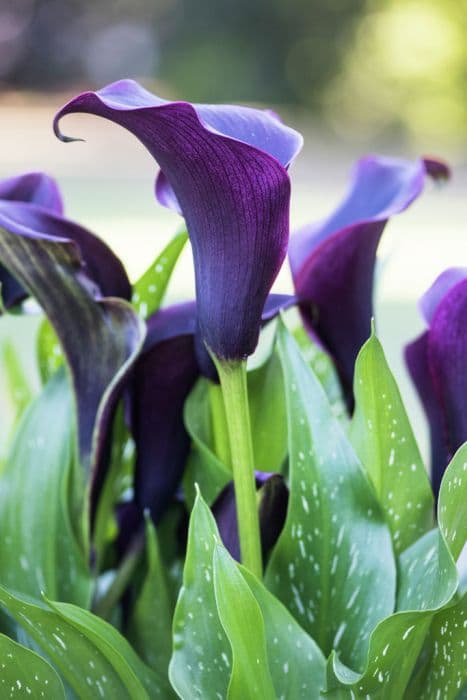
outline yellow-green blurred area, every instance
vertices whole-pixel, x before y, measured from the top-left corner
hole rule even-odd
[[[439,191],[430,187],[408,211],[390,223],[381,246],[376,295],[377,330],[402,388],[423,443],[427,441],[421,414],[403,368],[402,346],[422,329],[416,301],[444,267],[467,264],[467,41],[467,0],[211,0],[0,0],[0,177],[41,169],[58,178],[65,199],[66,213],[108,241],[124,261],[133,280],[139,276],[176,231],[180,219],[157,204],[153,193],[156,165],[135,138],[110,122],[84,115],[68,117],[62,122],[65,133],[86,139],[85,143],[62,144],[52,135],[51,122],[56,109],[79,90],[96,88],[122,77],[136,78],[162,97],[215,102],[240,102],[275,108],[285,121],[303,132],[306,146],[292,169],[292,228],[326,216],[344,193],[351,164],[360,156],[372,151],[411,158],[425,153],[448,158],[455,172],[451,183]],[[0,340],[12,336],[17,354],[33,372],[33,320],[1,318]],[[193,295],[191,256],[187,247],[170,287],[168,302]],[[12,409],[7,407],[4,371],[0,370],[0,453],[3,449]],[[277,290],[292,290],[286,266],[277,283]]]

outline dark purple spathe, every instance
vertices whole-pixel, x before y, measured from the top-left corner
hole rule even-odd
[[[347,396],[351,405],[353,372],[356,357],[361,347],[370,335],[370,326],[373,313],[372,296],[377,246],[388,219],[406,209],[422,192],[427,174],[438,179],[446,179],[450,173],[446,165],[433,159],[410,162],[396,159],[371,156],[358,161],[353,171],[348,192],[336,210],[324,221],[305,227],[291,237],[289,254],[296,293],[306,325],[315,332],[319,339],[334,358]]]
[[[135,482],[134,486],[135,502],[142,524],[142,513],[147,508],[156,524],[170,504],[179,486],[189,452],[190,440],[184,426],[183,409],[187,396],[202,372],[211,378],[216,377],[216,370],[207,352],[202,358],[196,351],[195,339],[197,307],[195,302],[186,302],[160,309],[148,319],[146,337],[143,349],[135,364],[132,379],[128,386],[130,401],[130,425],[136,448]],[[294,302],[294,298],[286,295],[269,295],[263,313],[263,323],[269,321],[283,309],[290,307]],[[263,494],[270,497],[272,484]],[[269,502],[265,499],[261,508],[266,508]]]
[[[89,91],[75,98],[61,109],[55,120],[55,132],[64,140],[70,140],[60,134],[58,123],[65,114],[77,112],[92,113],[112,120],[135,134],[159,163],[165,182],[158,185],[158,193],[166,205],[179,206],[185,218],[193,248],[198,306],[198,328],[200,337],[219,358],[242,359],[252,353],[257,343],[262,313],[268,293],[285,257],[288,242],[290,185],[286,169],[301,147],[301,135],[284,125],[270,112],[231,106],[193,105],[183,102],[168,102],[156,97],[133,81],[123,80],[94,93]]]
[[[453,268],[442,273],[421,300],[421,308],[429,327],[417,340],[406,347],[406,361],[412,378],[422,401],[430,425],[433,488],[437,496],[446,466],[456,451],[467,439],[467,268]]]
[[[63,202],[56,180],[43,173],[27,173],[0,181],[0,226],[15,234],[30,237],[53,238],[59,240],[72,240],[78,244],[87,276],[97,285],[102,296],[112,296],[131,299],[131,287],[125,271],[120,261],[106,244],[87,230],[63,216]],[[27,297],[27,292],[7,270],[0,267],[0,280],[2,287],[2,298],[5,308],[13,307]]]
[[[57,184],[54,179],[42,172],[30,172],[6,179],[0,181],[0,200],[4,200],[22,202],[27,202],[38,205],[48,210],[57,214],[63,214],[63,201]]]

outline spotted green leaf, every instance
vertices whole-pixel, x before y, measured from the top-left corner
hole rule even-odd
[[[255,700],[259,698],[266,700],[275,700],[276,696],[268,664],[264,624],[261,610],[254,596],[234,562],[223,546],[215,546],[213,563],[215,596],[219,617],[232,649],[232,669],[227,696],[228,700]]]
[[[140,660],[128,643],[114,627],[88,612],[73,605],[62,603],[33,604],[9,592],[4,588],[0,588],[0,605],[28,634],[47,656],[79,698],[89,700],[99,697],[112,699],[121,698],[148,700],[156,697],[167,698],[165,683]]]
[[[467,541],[467,442],[457,451],[445,473],[440,490],[438,514],[439,522],[454,560],[458,559]]]
[[[200,698],[226,698],[232,667],[232,656],[231,647],[219,618],[218,608],[219,597],[216,604],[212,563],[215,547],[220,546],[217,527],[209,508],[198,494],[191,516],[189,532],[188,551],[184,574],[184,585],[180,594],[174,620],[174,650],[170,668],[170,679],[179,696],[185,700]],[[239,581],[239,574],[244,580],[239,586],[248,599],[246,606],[251,605],[252,593],[259,608],[253,605],[257,621],[259,609],[264,629],[267,657],[276,697],[285,700],[318,700],[324,679],[324,657],[315,643],[280,602],[252,574],[229,559],[228,570],[235,569],[235,581]],[[233,613],[237,613],[238,603],[236,589],[228,594]]]
[[[74,500],[84,500],[84,488],[79,479],[74,450],[74,409],[71,389],[65,372],[61,371],[50,380],[23,416],[17,430],[5,468],[0,477],[0,580],[3,585],[37,598],[44,592],[49,596],[88,606],[91,590],[91,577],[85,562],[85,552],[78,542],[79,520],[73,518],[73,509],[70,491],[74,491]]]
[[[187,230],[181,229],[173,238],[161,253],[136,283],[133,288],[132,304],[140,316],[145,319],[159,309],[169,282],[172,272],[188,238]]]
[[[280,358],[283,367],[288,419],[290,476],[290,498],[285,526],[271,556],[265,579],[267,587],[283,602],[302,626],[317,642],[326,656],[335,648],[350,666],[361,668],[365,664],[369,635],[376,624],[393,610],[395,591],[395,566],[389,530],[373,491],[340,423],[335,416],[320,383],[308,366],[284,325],[280,324],[278,333]]]
[[[226,698],[230,675],[231,663],[230,646],[218,616],[213,585],[213,554],[215,545],[219,538],[216,523],[207,505],[198,493],[191,514],[186,558],[183,576],[183,584],[176,607],[173,622],[173,652],[170,664],[169,675],[173,687],[183,700],[190,700],[210,698]]]
[[[401,554],[399,561],[399,581],[397,601],[397,612],[381,622],[372,633],[366,667],[362,675],[344,668],[337,657],[333,659],[333,675],[329,686],[335,689],[336,695],[329,694],[333,698],[356,700],[378,697],[387,700],[399,700],[405,696],[408,700],[419,695],[410,695],[407,687],[431,626],[438,615],[442,616],[449,611],[458,587],[458,578],[453,556],[456,550],[449,550],[452,539],[452,525],[457,518],[464,522],[467,517],[467,499],[450,501],[450,489],[446,486],[456,478],[456,488],[466,489],[467,472],[462,469],[459,475],[459,464],[464,465],[457,455],[446,470],[439,496],[438,514],[441,530],[433,529]],[[454,668],[452,677],[459,679]],[[454,508],[459,511],[454,517]]]
[[[39,698],[59,700],[65,699],[65,692],[60,678],[51,666],[36,653],[18,644],[0,633],[0,697],[5,698],[25,698],[41,700]]]
[[[324,351],[310,336],[301,324],[293,330],[293,335],[307,363],[311,368],[315,375],[319,380],[325,392],[331,406],[334,415],[347,425],[348,421],[348,416],[346,407],[339,378],[332,360],[331,356]]]
[[[416,698],[420,700],[431,700],[437,697],[444,700],[457,700],[461,691],[467,688],[467,593],[461,599],[435,615],[430,630],[423,652],[423,663],[418,673],[406,691],[405,700]]]
[[[167,673],[170,659],[172,640],[172,608],[167,579],[160,553],[157,533],[149,518],[146,523],[146,551],[147,567],[142,586],[131,612],[128,624],[126,628],[126,637],[148,666],[161,673]]]
[[[354,384],[356,406],[350,428],[350,439],[373,483],[391,529],[395,551],[399,554],[433,526],[433,497],[428,477],[395,380],[389,368],[382,347],[373,333],[360,351],[356,362]]]
[[[239,566],[242,575],[252,592],[261,610],[265,631],[268,662],[277,698],[284,700],[319,700],[325,681],[325,660],[321,651],[314,641],[300,626],[279,600],[272,595],[259,580],[243,567]]]

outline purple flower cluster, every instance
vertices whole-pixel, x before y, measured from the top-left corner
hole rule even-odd
[[[134,507],[137,521],[147,509],[157,523],[178,489],[189,449],[189,439],[183,423],[183,404],[200,373],[215,379],[216,373],[210,355],[228,361],[246,358],[256,349],[261,325],[292,303],[297,304],[308,332],[333,359],[351,412],[353,407],[352,384],[356,355],[370,334],[375,261],[379,241],[389,219],[407,208],[421,194],[427,177],[437,180],[449,177],[447,165],[429,158],[411,162],[374,156],[362,159],[355,166],[347,194],[326,220],[306,226],[289,238],[290,179],[287,171],[303,145],[301,135],[281,122],[272,111],[220,105],[196,105],[159,99],[134,82],[126,80],[75,97],[58,112],[53,126],[62,141],[75,140],[63,135],[58,124],[70,113],[88,113],[109,119],[135,134],[159,165],[155,188],[158,201],[183,215],[192,245],[196,284],[196,301],[162,309],[147,320],[146,336],[114,398],[126,395],[128,421],[137,448]],[[421,304],[429,329],[407,349],[407,362],[431,423],[434,486],[436,490],[449,457],[467,437],[467,270],[450,270],[440,277]],[[79,253],[76,266],[79,282],[96,301],[110,297],[131,300],[131,286],[121,262],[101,239],[63,216],[62,198],[55,182],[43,173],[31,173],[0,182],[0,227],[20,238],[65,242]],[[27,285],[3,259],[0,277],[4,307],[14,307],[37,288],[33,284]],[[294,297],[270,295],[270,290],[288,252],[294,283]],[[76,371],[78,400],[96,420],[96,402]],[[215,508],[219,522],[231,528],[232,492],[226,492]],[[101,485],[106,466],[104,457],[93,465],[95,490]],[[88,431],[80,442],[93,440],[85,421],[79,427]],[[286,502],[282,487],[278,491],[282,511]]]

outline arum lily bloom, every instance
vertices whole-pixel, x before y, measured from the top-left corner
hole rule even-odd
[[[43,173],[28,173],[23,175],[0,181],[0,226],[19,236],[33,236],[72,240],[78,246],[83,260],[86,277],[97,285],[100,294],[128,299],[131,295],[131,287],[123,265],[106,244],[83,227],[63,217],[63,202],[57,185],[53,179]],[[17,304],[27,296],[27,292],[7,270],[0,268],[0,277],[4,307],[9,308]]]
[[[303,140],[298,133],[283,125],[272,112],[231,106],[193,105],[183,102],[168,102],[153,95],[133,81],[125,80],[110,85],[97,92],[86,92],[73,99],[58,112],[55,119],[55,132],[63,140],[70,140],[59,131],[59,121],[64,115],[78,112],[95,114],[114,121],[130,131],[143,143],[158,163],[162,173],[155,191],[165,204],[178,208],[185,218],[193,250],[197,303],[197,348],[204,344],[216,360],[224,397],[231,446],[244,563],[257,573],[261,573],[260,549],[246,391],[245,360],[255,349],[258,339],[263,309],[269,292],[285,257],[288,245],[290,185],[287,168],[300,149]]]
[[[0,275],[4,305],[8,308],[16,304],[30,294],[38,301],[58,336],[69,368],[76,399],[79,453],[83,467],[90,474],[94,490],[99,483],[107,462],[105,441],[108,435],[114,409],[128,371],[140,348],[144,335],[144,328],[128,304],[113,297],[130,298],[131,287],[122,264],[106,244],[84,228],[62,216],[63,205],[56,183],[45,174],[28,174],[0,182]]]
[[[174,497],[181,481],[190,446],[190,440],[184,426],[183,415],[184,403],[196,380],[203,373],[211,379],[216,376],[215,367],[207,354],[200,362],[195,350],[197,307],[195,302],[187,302],[159,310],[148,319],[146,340],[140,356],[136,362],[131,381],[128,386],[131,430],[136,448],[134,495],[135,506],[139,514],[137,521],[142,524],[144,511],[148,510],[153,520],[157,524]],[[281,310],[293,305],[295,298],[285,295],[269,295],[263,312],[262,323],[269,321]]]
[[[73,99],[60,110],[55,119],[55,131],[63,141],[72,140],[59,132],[59,121],[64,115],[78,112],[91,113],[114,121],[130,131],[142,142],[160,165],[163,175],[159,180],[158,194],[165,204],[178,207],[185,217],[194,255],[199,331],[202,340],[217,357],[228,360],[242,359],[253,352],[257,343],[262,313],[268,293],[285,257],[288,241],[290,184],[286,169],[297,154],[302,144],[301,135],[281,123],[271,112],[242,107],[202,105],[166,101],[151,94],[134,81],[122,80],[95,92],[86,92]]]
[[[355,361],[360,348],[370,335],[373,310],[372,299],[374,275],[377,248],[386,224],[391,217],[405,210],[422,192],[427,175],[437,180],[447,179],[449,172],[447,166],[432,159],[419,160],[412,162],[389,158],[371,156],[358,161],[352,173],[349,189],[343,200],[333,213],[323,221],[307,226],[291,237],[289,255],[296,294],[299,300],[304,323],[334,358],[348,402],[352,406],[352,384]]]
[[[442,273],[421,300],[420,307],[428,327],[422,335],[406,347],[405,355],[408,368],[424,407],[429,422],[431,443],[432,481],[434,492],[438,494],[442,478],[447,465],[456,451],[467,439],[467,268],[451,268]]]

